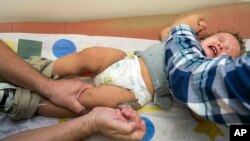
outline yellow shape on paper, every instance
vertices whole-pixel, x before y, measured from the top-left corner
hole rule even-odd
[[[67,121],[67,119],[65,118],[58,118],[58,123],[63,123]]]
[[[8,45],[8,47],[9,47],[15,52],[17,52],[17,48],[13,42],[9,40],[4,40],[4,43]]]
[[[202,121],[198,121],[198,125],[196,126],[194,130],[197,132],[206,134],[210,139],[212,141],[214,141],[216,136],[224,136],[223,130],[222,132],[221,130],[214,122],[206,120],[200,120]]]
[[[91,47],[89,46],[80,46],[80,50],[79,51],[89,48]]]
[[[133,57],[134,59],[134,52],[129,52],[127,55],[127,57],[132,59]]]
[[[145,107],[140,109],[137,111],[143,113],[150,112],[155,112],[160,111],[163,109],[159,107]]]

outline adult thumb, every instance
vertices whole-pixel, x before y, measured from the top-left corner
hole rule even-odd
[[[73,104],[73,105],[70,106],[71,110],[76,113],[79,114],[85,114],[87,112],[85,107],[79,103],[80,102],[76,100]]]

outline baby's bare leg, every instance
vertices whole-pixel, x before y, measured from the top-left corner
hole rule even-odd
[[[115,108],[124,103],[133,102],[136,104],[136,109],[139,109],[140,107],[136,100],[134,95],[131,91],[120,87],[109,85],[100,85],[100,86],[89,89],[82,93],[79,100],[87,109],[91,109],[98,106],[111,107]]]
[[[126,53],[120,50],[111,48],[101,47],[90,47],[92,48],[88,48],[76,53],[65,56],[56,60],[54,65],[53,76],[55,75],[59,75],[61,77],[69,75],[77,75],[81,74],[85,71],[91,71],[89,72],[99,73],[103,71],[106,68],[115,62],[122,59],[126,56]]]
[[[43,116],[47,117],[64,118],[69,118],[79,116],[79,115],[69,110],[69,109],[58,106],[50,102],[49,100],[43,99],[40,104],[41,106],[40,105],[37,111],[37,114]]]
[[[91,110],[92,108],[100,106],[103,107],[111,107],[115,108],[117,107],[121,104],[128,102],[133,102],[136,100],[134,94],[130,91],[129,90],[114,86],[108,85],[102,85],[97,87],[91,88],[87,90],[81,94],[79,100],[81,104],[87,108],[87,110]],[[46,103],[46,105],[42,106],[39,107],[37,113],[40,115],[50,117],[74,117],[78,115],[65,108],[60,107],[53,104],[48,101],[45,100],[40,103]],[[139,109],[140,108],[139,104],[136,104],[134,108]]]

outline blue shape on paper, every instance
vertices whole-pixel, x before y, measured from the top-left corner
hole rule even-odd
[[[74,53],[76,52],[76,48],[75,44],[71,41],[66,39],[61,39],[57,41],[56,41],[53,46],[52,49],[54,55],[58,58],[62,57],[69,54]]]
[[[155,128],[152,122],[147,118],[142,116],[143,117],[141,117],[143,121],[144,119],[146,126],[146,130],[147,128],[145,135],[141,141],[150,141],[154,135],[155,133]]]

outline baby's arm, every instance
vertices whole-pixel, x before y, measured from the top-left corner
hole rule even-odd
[[[177,20],[172,24],[172,26],[167,27],[162,30],[160,34],[160,37],[162,42],[166,39],[170,32],[172,28],[178,25],[182,24],[186,24],[188,25],[196,31],[197,35],[201,34],[205,34],[202,32],[205,32],[206,26],[205,21],[203,16],[195,14],[193,14]]]
[[[100,106],[103,107],[111,107],[115,108],[119,106],[121,104],[128,102],[133,102],[136,100],[134,94],[130,91],[126,89],[110,85],[99,85],[101,86],[91,88],[87,90],[81,94],[79,100],[82,105],[88,109],[86,110],[91,110],[92,108]],[[49,117],[73,117],[77,116],[76,114],[72,112],[67,109],[57,106],[53,104],[48,101],[42,101],[42,103],[46,103],[48,105],[40,106],[38,110],[37,114]],[[135,109],[139,109],[140,108],[139,104],[136,104]]]
[[[201,15],[195,14],[191,14],[193,15],[189,15],[180,19],[176,20],[171,27],[173,28],[178,25],[182,24],[186,24],[189,25],[198,35],[201,31],[202,33],[206,28],[205,20],[203,16]]]

